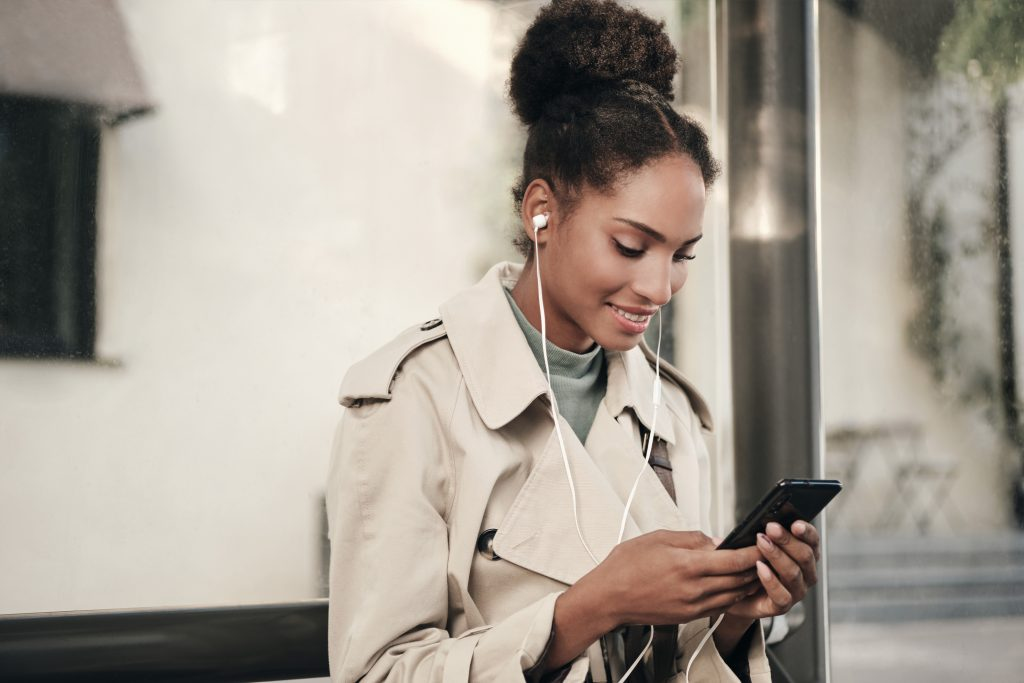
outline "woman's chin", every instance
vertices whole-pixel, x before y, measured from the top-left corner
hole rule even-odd
[[[643,334],[629,335],[620,332],[613,334],[604,334],[601,338],[595,337],[595,341],[603,348],[608,351],[618,351],[623,352],[628,351],[639,345],[643,337]]]

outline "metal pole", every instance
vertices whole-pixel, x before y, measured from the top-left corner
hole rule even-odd
[[[781,477],[819,477],[821,448],[818,378],[818,323],[815,160],[816,122],[815,116],[816,58],[814,0],[750,0],[728,4],[725,32],[728,43],[728,170],[730,229],[732,352],[738,516],[743,514]],[[819,587],[805,598],[806,622],[774,650],[786,672],[797,683],[826,682],[825,615]]]

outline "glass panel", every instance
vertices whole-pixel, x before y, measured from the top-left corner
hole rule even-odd
[[[821,4],[822,379],[827,471],[844,482],[845,491],[829,512],[829,575],[833,681],[845,682],[1018,680],[1024,659],[1018,646],[1024,633],[1024,545],[1021,483],[1024,443],[1020,410],[1024,373],[1024,129],[1024,6],[1012,0],[905,0],[897,4],[873,0],[825,0]]]
[[[704,218],[705,227],[698,258],[690,269],[686,285],[675,297],[675,363],[698,388],[708,403],[717,426],[709,443],[712,462],[712,488],[716,493],[712,501],[711,518],[712,530],[724,536],[735,522],[734,456],[730,429],[723,427],[732,423],[731,359],[729,346],[725,341],[729,333],[729,262],[728,181],[725,109],[722,105],[725,63],[720,56],[725,50],[721,3],[711,0],[682,0],[676,14],[681,38],[678,44],[682,66],[677,92],[682,111],[699,122],[709,134],[713,153],[723,166],[724,172],[710,192]]]
[[[341,410],[334,399],[346,368],[406,327],[435,317],[438,304],[477,279],[494,261],[513,257],[510,189],[521,162],[523,137],[504,97],[511,51],[542,2],[293,1],[135,0],[116,4],[141,82],[105,84],[104,98],[124,87],[136,102],[142,90],[154,110],[123,120],[124,103],[113,102],[114,117],[89,102],[89,122],[100,131],[90,218],[94,219],[95,328],[78,360],[0,355],[0,555],[0,613],[288,601],[326,595],[323,495],[331,437]],[[674,37],[706,31],[706,4],[653,1],[636,4],[667,22]],[[701,54],[687,57],[692,92],[707,92],[706,60]],[[0,314],[13,285],[0,281]],[[0,164],[11,143],[0,129]],[[699,268],[711,274],[715,266],[709,252]],[[18,132],[23,149],[39,143]],[[0,257],[0,275],[13,269]]]
[[[532,9],[480,2],[241,2],[141,0],[116,4],[153,112],[101,128],[96,216],[96,328],[93,358],[61,361],[0,355],[0,613],[284,601],[325,595],[322,496],[331,439],[340,408],[334,399],[347,367],[406,327],[435,317],[438,304],[476,279],[492,261],[511,254],[509,189],[521,148],[503,93],[510,52]],[[38,12],[13,12],[10,21],[40,20],[37,33],[64,26],[68,7],[42,2]],[[9,140],[0,130],[0,164],[10,157],[5,150],[42,147],[39,140]],[[4,323],[12,279],[0,281],[0,333]],[[139,86],[119,81],[100,94],[109,99]],[[103,53],[104,44],[74,44],[68,53]],[[75,30],[68,41],[88,41],[95,32]],[[15,271],[0,255],[0,276]],[[43,170],[58,173],[51,153]]]

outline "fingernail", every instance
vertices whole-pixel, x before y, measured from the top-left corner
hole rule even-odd
[[[782,535],[783,529],[781,525],[775,522],[769,522],[765,530],[770,534],[774,536],[779,537]]]
[[[772,549],[773,545],[772,541],[763,533],[758,533],[757,537],[759,542],[764,548],[769,550]]]
[[[805,534],[807,530],[805,522],[799,522],[799,521],[794,524],[792,528],[793,532],[801,536]]]

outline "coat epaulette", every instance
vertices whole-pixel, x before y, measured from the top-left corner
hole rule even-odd
[[[713,423],[709,409],[705,400],[696,388],[676,367],[661,358],[660,365],[660,371],[663,377],[667,378],[682,389],[688,398],[694,412],[698,417],[703,428],[712,431]],[[656,362],[656,354],[643,341],[640,345],[650,365],[654,369]]]
[[[437,318],[408,328],[382,347],[366,358],[352,365],[343,378],[339,392],[338,402],[347,407],[361,405],[364,400],[386,401],[391,399],[391,388],[396,374],[403,361],[415,350],[431,342],[445,337],[447,333],[441,319]]]

